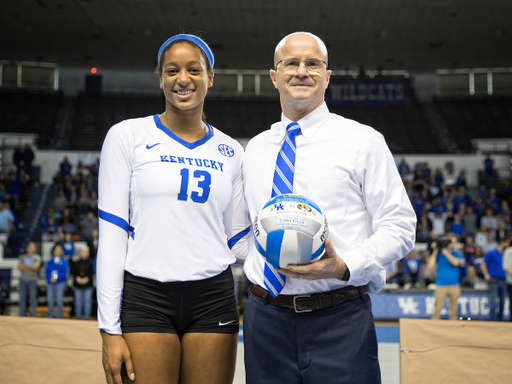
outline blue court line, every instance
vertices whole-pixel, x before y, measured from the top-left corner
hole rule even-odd
[[[399,343],[399,326],[376,326],[377,339],[379,343]],[[240,331],[238,339],[238,342],[243,342],[243,326],[240,326]]]
[[[376,329],[377,339],[379,343],[398,343],[399,341],[399,327],[397,326],[376,326]]]

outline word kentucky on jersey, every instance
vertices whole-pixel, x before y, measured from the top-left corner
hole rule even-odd
[[[160,155],[160,162],[169,162],[176,163],[187,164],[191,166],[195,165],[199,167],[211,168],[223,172],[223,167],[224,163],[208,159],[203,159],[184,157],[177,156],[171,155]]]

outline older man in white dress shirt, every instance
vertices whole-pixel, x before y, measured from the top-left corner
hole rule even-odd
[[[253,285],[244,313],[244,336],[247,383],[348,383],[380,383],[380,377],[375,330],[368,292],[378,293],[384,286],[386,266],[408,254],[414,245],[416,218],[390,152],[382,135],[372,128],[330,113],[324,101],[325,90],[329,83],[331,71],[327,69],[327,49],[319,38],[309,33],[299,32],[287,36],[276,47],[274,60],[275,68],[270,71],[271,78],[280,95],[282,119],[248,143],[244,160],[244,189],[252,220],[263,205],[270,199],[275,177],[276,160],[287,134],[287,127],[301,128],[295,136],[293,176],[288,182],[294,186],[292,192],[306,196],[318,204],[328,219],[330,230],[325,254],[319,261],[306,265],[290,265],[285,269],[276,269],[284,276],[285,284],[276,298],[265,288],[264,278],[266,266],[263,258],[253,246],[243,268]]]

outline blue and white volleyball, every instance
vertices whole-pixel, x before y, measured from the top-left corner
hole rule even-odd
[[[256,216],[253,225],[253,232],[257,249],[264,258],[274,267],[286,268],[287,264],[307,264],[320,258],[323,252],[325,241],[328,235],[328,223],[325,216],[317,205],[311,200],[301,195],[293,194],[283,194],[275,197],[268,201]]]

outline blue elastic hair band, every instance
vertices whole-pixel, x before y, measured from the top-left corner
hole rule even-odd
[[[212,68],[214,67],[214,57],[213,53],[207,44],[203,40],[196,36],[188,34],[180,34],[172,37],[163,43],[159,50],[157,60],[159,63],[161,55],[163,51],[168,45],[174,41],[179,40],[187,40],[192,42],[196,44],[205,54]]]

